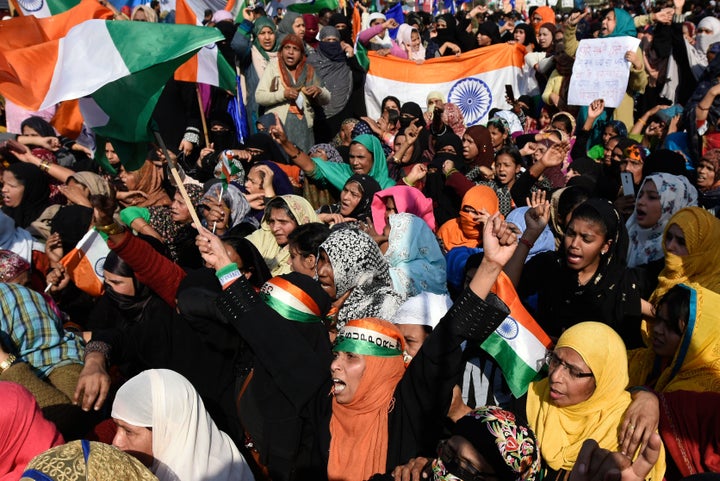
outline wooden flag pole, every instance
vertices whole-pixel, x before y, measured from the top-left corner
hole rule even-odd
[[[197,228],[198,228],[202,225],[195,209],[188,195],[182,180],[178,171],[177,165],[175,160],[171,158],[164,142],[159,132],[155,131],[154,133],[156,140],[162,151],[169,165],[171,173],[178,189],[189,211],[191,217]]]
[[[207,124],[203,107],[201,95],[199,85],[196,84],[196,91],[201,120],[204,137],[205,143],[205,148],[210,146]]]

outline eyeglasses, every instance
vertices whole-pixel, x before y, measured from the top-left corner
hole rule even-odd
[[[571,377],[578,379],[590,377],[594,377],[593,373],[588,373],[580,371],[580,369],[560,359],[555,352],[549,352],[545,358],[545,362],[550,370],[554,370],[561,366],[564,367]]]
[[[464,481],[485,481],[489,478],[499,479],[499,475],[492,473],[488,473],[480,471],[467,460],[460,457],[454,449],[449,445],[447,440],[443,440],[438,445],[438,454],[448,473],[453,475]]]

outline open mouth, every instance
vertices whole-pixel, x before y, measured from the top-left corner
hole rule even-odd
[[[341,392],[345,390],[346,386],[346,384],[341,380],[337,378],[333,378],[332,380],[333,384],[333,393],[336,395]]]

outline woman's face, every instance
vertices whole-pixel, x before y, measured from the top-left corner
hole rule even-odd
[[[544,109],[542,109],[538,120],[539,125],[541,130],[543,130],[550,124],[551,118],[548,112]]]
[[[322,247],[319,252],[316,269],[318,280],[321,286],[333,300],[337,298],[337,291],[334,276],[334,272],[329,257]]]
[[[553,40],[553,36],[551,31],[546,28],[540,28],[537,36],[538,44],[542,49],[549,49],[552,44]]]
[[[396,205],[394,198],[391,196],[386,198],[384,202],[386,208],[384,216],[385,220],[386,226],[389,226],[390,222],[389,221],[390,216],[398,213]]]
[[[613,126],[609,125],[604,128],[602,139],[603,146],[604,145],[606,145],[609,140],[613,137],[618,135],[617,132]]]
[[[532,156],[533,158],[533,162],[538,162],[544,155],[547,151],[548,147],[542,143],[537,143],[536,148],[533,152]]]
[[[283,208],[272,208],[268,220],[268,225],[278,244],[278,245],[282,246],[286,245],[288,241],[287,237],[297,226],[296,221],[289,217],[287,211]]]
[[[289,248],[290,257],[288,263],[293,271],[301,273],[314,278],[316,271],[315,267],[317,258],[312,254],[305,256],[298,250],[296,246],[291,244]]]
[[[507,137],[507,133],[504,133],[499,129],[492,124],[488,126],[488,130],[490,134],[493,148],[496,151],[500,149],[503,145]]]
[[[557,361],[550,363],[548,376],[550,393],[550,403],[557,407],[567,407],[576,405],[589,399],[595,391],[596,384],[593,376],[575,378],[572,373],[591,373],[590,369],[582,358],[574,349],[566,347],[555,348],[554,355]]]
[[[613,161],[614,151],[620,139],[616,139],[610,138],[604,145],[604,161],[605,165],[611,165]]]
[[[689,253],[686,243],[686,239],[683,231],[681,227],[674,223],[668,227],[665,236],[665,247],[666,251],[678,256],[687,256]]]
[[[715,174],[716,176],[714,165],[709,161],[705,159],[701,159],[698,165],[697,170],[697,185],[701,191],[707,190],[711,188],[715,183]]]
[[[635,211],[638,225],[643,228],[650,228],[656,225],[660,220],[662,213],[661,199],[654,181],[647,180],[641,188],[637,198]]]
[[[303,53],[301,49],[296,45],[290,43],[283,46],[281,53],[282,61],[287,67],[292,69],[298,65],[302,59]]]
[[[363,193],[361,186],[356,182],[347,182],[340,194],[340,206],[341,204],[340,214],[344,216],[349,216],[356,208],[362,199]]]
[[[616,26],[616,19],[614,11],[610,10],[606,15],[602,21],[601,28],[600,33],[601,31],[602,36],[606,36],[612,33]]]
[[[231,244],[227,242],[223,242],[226,252],[231,262],[237,264],[239,270],[248,280],[252,278],[253,272],[254,269],[244,266],[244,262],[243,259],[237,251]]]
[[[479,153],[479,149],[473,138],[469,134],[464,134],[462,139],[463,149],[463,155],[464,159],[469,160],[473,159],[477,157]]]
[[[137,190],[138,183],[138,179],[136,173],[137,172],[129,172],[122,166],[119,173],[119,177],[121,181],[129,191]]]
[[[276,40],[276,35],[274,31],[269,27],[263,27],[258,34],[258,41],[260,45],[264,50],[269,51],[274,47]]]
[[[25,187],[15,176],[11,171],[5,170],[2,175],[3,186],[2,187],[3,205],[11,208],[18,207],[21,203],[24,195]]]
[[[515,28],[513,35],[515,41],[518,43],[525,45],[526,37],[526,31],[521,28]]]
[[[148,22],[147,17],[143,9],[138,9],[133,16],[132,20],[135,21],[144,22]]]
[[[261,194],[265,192],[263,187],[264,181],[264,174],[261,169],[259,169],[254,166],[248,172],[245,182],[245,188],[249,194]]]
[[[150,467],[153,463],[152,438],[152,432],[150,428],[135,426],[118,419],[112,418],[118,428],[112,442],[113,446],[135,457],[146,466]]]
[[[419,34],[417,31],[413,30],[411,33],[411,40],[410,45],[413,51],[417,51],[421,43],[421,39]]]
[[[576,218],[571,220],[567,227],[564,239],[564,245],[566,253],[566,261],[569,268],[575,271],[579,271],[594,274],[598,268],[601,258],[601,254],[606,253],[609,248],[610,244],[605,238],[606,236],[603,226],[594,221],[580,218]]]
[[[110,142],[106,142],[105,149],[105,155],[108,161],[111,165],[115,165],[119,163],[120,161],[119,157],[115,151],[113,146]]]
[[[391,99],[387,99],[383,107],[383,111],[393,110],[400,111],[400,107],[395,101]]]
[[[111,287],[113,291],[119,294],[130,296],[135,296],[135,291],[134,282],[133,278],[121,276],[110,272],[104,269],[104,283]]]
[[[520,170],[520,166],[515,163],[513,157],[507,154],[501,154],[496,159],[494,165],[496,178],[501,184],[506,185],[514,181],[517,174]]]
[[[412,357],[415,357],[424,342],[429,335],[425,328],[425,326],[417,324],[396,324],[397,328],[399,329],[406,341],[406,353]]]
[[[369,174],[373,165],[373,154],[363,145],[358,142],[351,144],[349,151],[349,164],[354,174]]]
[[[492,44],[492,38],[484,34],[478,32],[477,36],[477,40],[479,47],[481,47],[488,46]]]
[[[306,30],[304,20],[302,17],[297,17],[293,23],[292,28],[294,33],[299,36],[302,37],[304,36]]]
[[[657,356],[665,358],[672,358],[675,354],[680,344],[682,336],[669,326],[678,324],[678,320],[669,318],[669,310],[666,304],[661,304],[656,313],[655,317],[650,319],[652,327],[651,334],[652,348]]]
[[[40,136],[38,132],[33,128],[27,125],[26,125],[22,127],[22,135],[27,136]]]
[[[179,191],[174,194],[173,202],[171,205],[171,216],[174,222],[181,223],[188,223],[192,220],[190,214],[189,210],[182,197]]]
[[[349,352],[335,352],[333,360],[330,367],[333,384],[333,393],[338,404],[346,404],[352,401],[359,387],[363,375],[366,368],[366,361],[365,356]]]

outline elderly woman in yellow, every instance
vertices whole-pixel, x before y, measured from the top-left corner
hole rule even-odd
[[[308,201],[301,197],[294,195],[283,195],[274,198],[266,204],[265,211],[260,228],[246,237],[258,250],[265,261],[273,276],[277,276],[291,272],[291,267],[288,262],[290,255],[288,244],[288,236],[297,226],[313,222],[319,222],[317,215]]]
[[[688,391],[703,392],[711,391],[720,393],[720,295],[695,283],[673,286],[659,301],[656,307],[656,316],[649,321],[650,347],[629,351],[630,386],[649,386],[656,392]]]
[[[527,406],[528,421],[535,433],[541,449],[546,481],[562,480],[574,465],[583,443],[587,438],[595,439],[601,448],[619,451],[618,434],[624,412],[631,403],[631,395],[625,390],[628,384],[627,359],[625,345],[617,333],[607,325],[596,322],[582,322],[568,329],[560,336],[553,352],[549,353],[547,359],[549,371],[548,377],[531,385],[528,393]],[[663,452],[649,479],[656,481],[662,480],[665,468]]]

